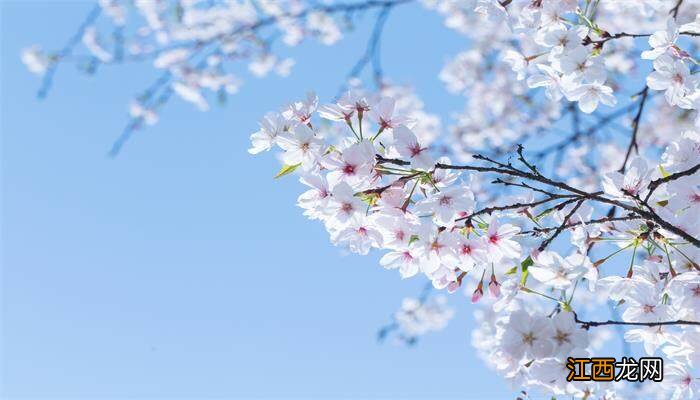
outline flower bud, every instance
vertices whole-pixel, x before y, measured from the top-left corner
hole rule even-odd
[[[489,292],[492,297],[497,298],[500,296],[500,288],[501,284],[496,280],[495,275],[492,275],[488,286]]]
[[[460,285],[458,282],[454,281],[453,281],[448,284],[447,289],[448,293],[452,294],[452,293],[456,292]]]
[[[479,301],[483,295],[484,294],[483,291],[482,286],[480,283],[479,285],[475,290],[472,295],[471,300],[472,303],[475,303]]]

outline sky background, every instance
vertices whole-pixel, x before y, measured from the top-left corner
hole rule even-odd
[[[401,281],[396,271],[384,271],[378,264],[379,255],[349,256],[331,245],[321,224],[305,220],[294,201],[303,188],[294,177],[272,180],[278,166],[272,155],[248,156],[249,136],[264,113],[315,89],[324,103],[330,100],[365,47],[372,19],[332,48],[310,43],[291,50],[297,63],[290,78],[249,79],[225,107],[203,113],[174,97],[162,114],[160,123],[135,135],[117,159],[108,158],[107,151],[127,120],[126,105],[158,75],[149,65],[104,68],[91,78],[66,65],[60,69],[48,98],[39,102],[35,95],[40,81],[19,62],[20,49],[37,42],[49,50],[61,47],[92,7],[92,2],[1,2],[1,161],[2,177],[0,398],[155,398],[463,398],[514,398],[504,381],[485,368],[470,346],[471,308],[463,296],[452,296],[458,314],[445,331],[427,336],[414,348],[376,341],[376,332],[398,307],[403,296],[417,296],[425,280]],[[382,46],[384,70],[395,82],[413,84],[429,110],[446,118],[464,102],[446,92],[437,75],[447,58],[466,46],[464,39],[443,27],[440,17],[413,4],[395,9],[387,23]]]

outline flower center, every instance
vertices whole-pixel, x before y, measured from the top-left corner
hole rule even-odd
[[[555,340],[560,344],[566,343],[569,342],[569,333],[557,330],[557,334],[555,336]]]
[[[414,157],[420,154],[422,150],[419,145],[418,143],[414,143],[409,149],[411,153],[411,157]]]
[[[691,289],[691,293],[692,292],[694,297],[700,297],[700,285],[696,285],[695,287]]]

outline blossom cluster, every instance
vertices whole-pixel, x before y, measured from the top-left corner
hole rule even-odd
[[[299,181],[309,188],[296,201],[308,218],[323,223],[332,243],[364,256],[373,248],[385,251],[379,262],[386,269],[397,270],[403,279],[423,274],[437,288],[453,293],[463,286],[474,304],[487,297],[495,315],[491,324],[481,324],[483,343],[477,343],[504,375],[518,385],[548,390],[553,393],[581,395],[612,390],[597,383],[569,384],[562,373],[567,355],[589,354],[588,326],[573,309],[575,299],[581,303],[578,313],[607,299],[623,306],[622,322],[665,322],[678,318],[700,322],[699,250],[678,234],[697,237],[700,233],[696,218],[700,209],[700,135],[690,130],[668,148],[655,169],[642,157],[634,158],[625,172],[612,171],[602,176],[599,202],[630,213],[625,217],[594,220],[601,205],[585,203],[592,194],[549,192],[538,186],[520,185],[532,193],[520,194],[506,202],[481,203],[478,174],[485,173],[524,175],[516,167],[490,159],[500,168],[464,167],[478,173],[465,176],[447,157],[433,158],[429,141],[424,141],[411,129],[418,123],[396,109],[396,101],[389,97],[352,90],[334,103],[320,106],[314,94],[267,115],[251,138],[253,154],[279,147],[283,164],[278,176],[299,172]],[[690,374],[689,357],[694,354],[680,338],[697,332],[697,327],[666,329],[660,324],[629,330],[624,338],[630,342],[641,342],[650,354],[661,348],[679,356],[672,367]],[[624,276],[600,271],[623,251],[632,251],[632,262]],[[569,254],[546,247],[556,236],[541,241],[542,233],[569,230]],[[619,249],[598,260],[589,259],[591,245],[608,242]],[[413,335],[431,330],[421,323],[422,329],[409,325],[401,328]],[[531,164],[532,174],[523,176],[537,181],[543,176]],[[663,217],[665,229],[659,221],[647,219],[646,211]],[[554,312],[545,312],[542,300],[554,307]],[[674,344],[682,343],[685,350],[674,350]],[[646,255],[640,264],[638,250]],[[694,390],[690,384],[680,394]],[[534,198],[540,193],[546,196],[541,201]]]
[[[691,73],[698,60],[693,54],[697,49],[699,3],[687,1],[672,9],[668,2],[652,0],[634,1],[502,1],[490,0],[446,1],[424,0],[425,5],[445,16],[445,25],[468,37],[470,46],[446,65],[440,76],[450,91],[467,96],[464,111],[458,114],[450,128],[453,135],[451,143],[456,157],[485,151],[500,153],[512,143],[537,143],[546,132],[555,132],[561,125],[557,123],[570,114],[573,125],[580,125],[585,121],[572,106],[596,118],[588,118],[592,127],[606,125],[616,120],[620,113],[608,109],[627,104],[630,98],[656,104],[646,112],[648,118],[658,120],[654,126],[666,130],[639,128],[638,141],[663,148],[678,137],[682,130],[666,131],[667,127],[689,124],[700,124],[697,111],[700,94],[697,77]],[[618,142],[598,134],[596,130],[582,127],[557,146],[542,149],[539,156],[560,159],[585,155],[591,162],[578,165],[560,165],[563,174],[594,186],[590,178],[601,167],[610,170],[619,169],[619,165],[607,167],[611,157],[590,157],[603,151],[611,153],[625,151]],[[668,108],[646,95],[663,90]]]
[[[217,1],[151,1],[99,0],[73,37],[59,50],[46,50],[40,45],[30,45],[23,50],[21,58],[29,71],[43,78],[38,97],[44,97],[51,88],[56,71],[62,64],[72,64],[85,73],[94,74],[103,66],[136,63],[149,64],[159,75],[150,86],[132,100],[128,107],[130,122],[111,152],[116,154],[123,143],[133,131],[157,122],[162,108],[174,95],[203,111],[209,110],[212,103],[224,103],[230,95],[237,93],[247,73],[255,77],[262,77],[273,74],[286,78],[295,64],[294,58],[281,55],[275,43],[292,48],[309,39],[330,47],[339,41],[364,11],[379,8],[385,2],[353,3],[333,5],[299,0],[287,1],[265,0]],[[387,0],[386,4],[391,5],[393,1]]]
[[[306,190],[297,198],[305,216],[324,225],[332,243],[362,255],[380,251],[379,264],[405,278],[424,276],[436,290],[449,293],[461,291],[478,307],[472,341],[485,363],[522,389],[583,398],[698,398],[700,351],[700,94],[699,63],[700,3],[695,1],[521,0],[421,0],[423,6],[442,15],[446,26],[467,37],[467,48],[455,55],[438,74],[448,91],[464,96],[465,104],[448,125],[450,135],[442,135],[442,123],[408,86],[390,85],[377,64],[382,25],[389,10],[412,0],[360,0],[347,2],[275,1],[136,1],[102,0],[63,49],[50,53],[37,46],[28,47],[21,56],[30,71],[42,76],[42,96],[50,86],[57,66],[70,62],[91,73],[102,65],[134,61],[148,61],[161,76],[130,104],[131,122],[114,147],[115,153],[134,129],[157,122],[159,110],[173,94],[203,110],[239,89],[242,74],[232,66],[240,62],[254,75],[288,75],[295,62],[271,45],[277,38],[290,47],[310,38],[326,45],[335,44],[364,10],[377,10],[377,18],[366,53],[350,74],[353,82],[371,58],[376,91],[365,91],[358,84],[336,101],[320,106],[315,94],[265,115],[252,138],[252,155],[279,148],[280,169],[277,177],[297,173]],[[566,382],[566,356],[594,356],[615,344],[617,338],[628,356],[632,344],[648,355],[663,355],[667,360],[663,384],[635,386],[616,383]],[[406,342],[444,327],[454,313],[439,296],[404,300],[391,325]],[[614,336],[610,327],[625,328]],[[112,23],[97,19],[101,13]]]
[[[393,314],[393,322],[389,325],[381,329],[379,333],[379,339],[382,340],[393,331],[395,330],[397,339],[409,345],[415,344],[419,337],[431,332],[439,331],[445,328],[454,315],[454,310],[448,306],[447,298],[443,295],[437,296],[422,296],[419,298],[407,297],[402,300],[400,309]]]

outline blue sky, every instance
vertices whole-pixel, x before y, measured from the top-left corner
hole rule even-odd
[[[38,79],[25,70],[19,59],[20,49],[34,43],[57,49],[71,35],[93,4],[89,2],[2,2],[2,115],[2,276],[1,364],[0,398],[198,398],[513,398],[504,382],[483,367],[470,346],[471,308],[463,296],[452,298],[459,313],[446,331],[428,336],[414,348],[377,343],[374,336],[405,296],[418,294],[424,280],[400,281],[398,274],[380,269],[377,256],[345,256],[330,244],[321,225],[307,221],[293,203],[302,188],[294,178],[272,180],[278,165],[271,155],[250,158],[248,137],[264,113],[315,88],[323,102],[330,100],[350,67],[363,51],[371,22],[333,48],[308,43],[291,51],[297,61],[291,78],[247,79],[239,94],[230,98],[228,106],[203,113],[175,98],[166,108],[159,124],[137,134],[116,160],[105,156],[126,120],[126,103],[157,76],[149,66],[106,67],[90,78],[69,67],[60,69],[48,99],[37,101]],[[387,24],[383,45],[384,70],[396,82],[414,85],[429,109],[445,117],[459,108],[463,100],[447,94],[436,76],[446,59],[467,44],[458,35],[443,28],[441,18],[413,4],[394,11]]]

